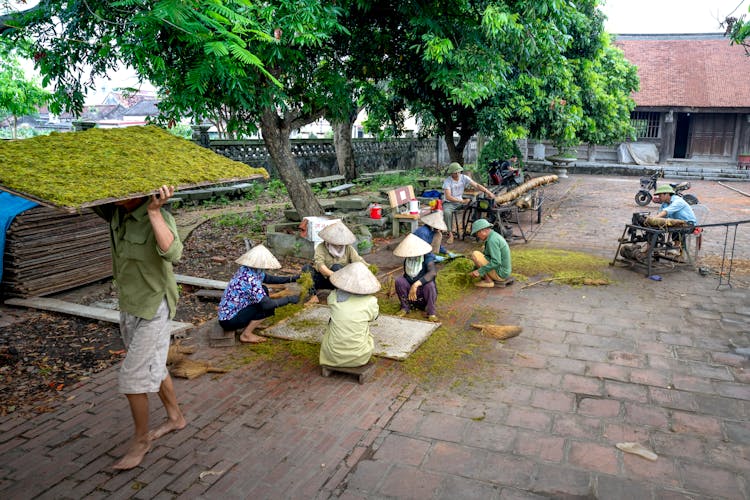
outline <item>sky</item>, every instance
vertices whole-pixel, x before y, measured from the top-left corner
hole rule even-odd
[[[681,33],[713,33],[724,32],[718,23],[734,12],[733,17],[738,17],[743,14],[747,15],[750,0],[603,0],[603,4],[600,8],[608,18],[605,22],[605,30],[613,34]]]

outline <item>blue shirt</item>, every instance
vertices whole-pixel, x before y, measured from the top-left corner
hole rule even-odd
[[[423,225],[412,233],[429,244],[432,244],[434,237],[436,233],[436,230],[427,225]],[[444,254],[448,251],[441,245],[438,252]]]
[[[662,203],[660,209],[667,212],[667,218],[684,220],[697,225],[697,219],[690,205],[680,196],[672,195],[671,198],[670,203]]]

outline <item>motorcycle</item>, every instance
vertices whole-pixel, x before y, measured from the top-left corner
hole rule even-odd
[[[647,177],[640,177],[640,189],[635,196],[635,202],[640,206],[647,206],[652,200],[652,196],[651,192],[656,189],[657,179],[665,174],[662,169]],[[685,181],[680,183],[669,183],[676,195],[681,197],[690,205],[700,204],[698,198],[690,193],[683,193],[692,187],[689,182]]]
[[[523,184],[526,176],[521,168],[512,167],[509,161],[492,160],[488,163],[490,168],[488,172],[490,189],[494,192],[496,190],[510,190]]]

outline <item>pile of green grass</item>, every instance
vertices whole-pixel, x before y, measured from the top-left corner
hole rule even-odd
[[[59,206],[74,209],[114,200],[131,198],[149,193],[164,184],[182,188],[269,176],[265,169],[251,167],[218,154],[155,126],[109,129],[96,128],[81,132],[58,133],[15,141],[0,141],[0,184],[16,192]]]

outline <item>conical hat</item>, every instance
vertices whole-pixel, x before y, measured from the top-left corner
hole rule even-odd
[[[274,256],[264,245],[259,244],[244,254],[235,261],[238,264],[249,267],[259,269],[278,269],[282,267],[278,260]]]
[[[356,241],[356,237],[345,224],[339,221],[324,228],[318,234],[322,240],[333,245],[351,245]]]
[[[421,221],[425,224],[437,230],[443,231],[447,231],[447,227],[444,221],[442,212],[437,211],[421,217]]]
[[[330,278],[330,282],[337,288],[353,294],[363,295],[367,295],[375,293],[380,290],[381,285],[376,276],[372,274],[368,267],[361,262],[354,262],[333,273]]]
[[[432,251],[432,246],[414,234],[410,233],[404,239],[396,248],[393,252],[397,257],[416,257],[427,254]]]

